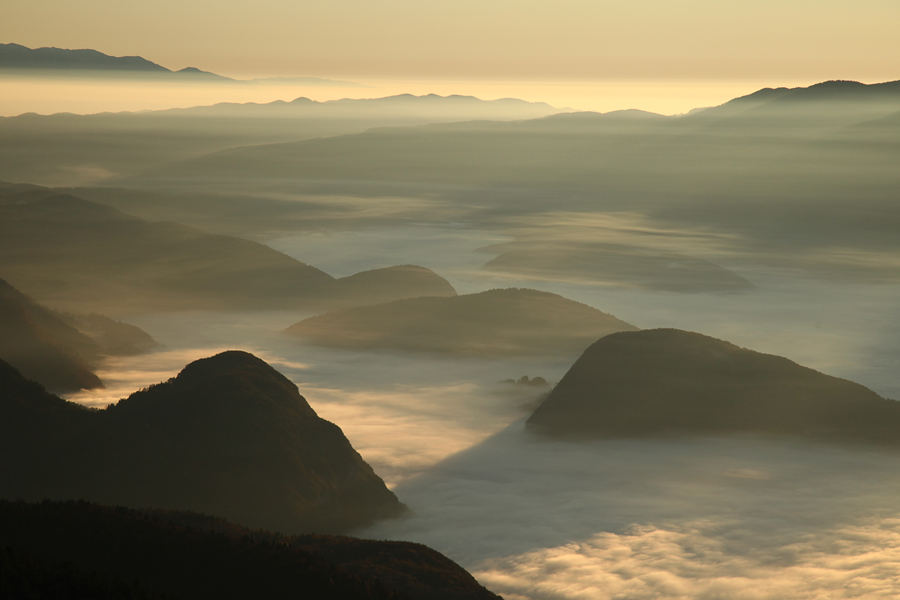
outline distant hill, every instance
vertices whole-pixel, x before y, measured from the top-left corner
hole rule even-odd
[[[425,297],[402,300],[383,304],[338,310],[306,319],[286,329],[287,334],[301,337],[316,345],[353,349],[380,349],[482,356],[525,355],[542,355],[578,352],[597,337],[617,331],[636,330],[634,326],[593,308],[555,294],[527,289],[496,289],[480,293],[449,297]]]
[[[87,72],[113,73],[118,72],[162,76],[173,76],[183,78],[201,78],[207,80],[221,80],[230,81],[230,79],[191,67],[176,72],[138,56],[114,57],[92,49],[63,49],[52,47],[45,47],[33,49],[17,44],[0,44],[0,69]]]
[[[292,383],[260,359],[244,352],[232,351],[188,364],[176,378],[137,392],[104,410],[89,410],[51,395],[4,363],[0,367],[0,467],[0,497],[38,500],[82,498],[107,504],[189,510],[221,516],[245,525],[287,532],[341,532],[382,518],[401,515],[406,509],[352,447],[337,426],[318,417]]]
[[[367,540],[325,535],[288,536],[244,528],[222,520],[191,513],[167,511],[137,511],[79,502],[43,502],[38,504],[0,501],[0,590],[4,598],[55,598],[70,597],[117,600],[166,598],[172,600],[235,600],[305,598],[412,600],[495,600],[499,598],[479,585],[469,573],[439,553],[421,544]]]
[[[900,403],[882,398],[864,386],[803,367],[785,358],[759,353],[704,335],[670,328],[611,334],[591,344],[526,423],[531,430],[555,437],[619,437],[669,435],[723,435],[746,434],[799,437],[825,441],[900,444]]]
[[[406,298],[413,298],[421,296],[456,296],[456,291],[448,281],[427,268],[414,265],[402,265],[366,271],[337,279],[332,286],[325,302],[329,307],[352,306],[378,304]]]
[[[28,377],[57,392],[66,392],[103,387],[102,381],[93,373],[93,364],[104,355],[129,355],[140,354],[156,347],[156,342],[145,332],[136,327],[96,314],[81,314],[61,313],[45,308],[0,278],[0,359],[7,361]]]

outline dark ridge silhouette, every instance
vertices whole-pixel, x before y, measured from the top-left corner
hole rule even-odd
[[[259,358],[244,352],[230,351],[189,364],[176,378],[137,392],[104,410],[88,410],[50,395],[8,366],[0,371],[0,389],[9,390],[0,397],[0,410],[7,416],[0,425],[1,498],[62,499],[84,498],[108,504],[190,510],[219,515],[242,524],[288,532],[341,532],[382,518],[402,515],[406,509],[354,449],[337,426],[318,417],[291,382]]]
[[[659,329],[608,335],[589,347],[526,422],[531,430],[556,437],[619,437],[665,435],[721,435],[744,434],[798,437],[824,441],[869,442],[897,445],[900,441],[900,403],[882,398],[864,386],[801,366],[785,358],[759,353],[704,335],[672,329]]]
[[[92,370],[91,360],[96,358],[100,350],[99,345],[48,309],[44,308],[0,278],[0,359],[8,362],[24,373],[26,377],[37,381],[54,391],[63,392],[104,387],[102,383]]]
[[[45,583],[48,575],[62,574],[79,583],[107,583],[96,587],[132,593],[121,597],[161,597],[186,600],[203,599],[356,598],[463,600],[487,600],[499,598],[479,585],[469,573],[439,553],[424,546],[405,542],[385,542],[326,535],[290,536],[246,528],[195,513],[168,511],[139,511],[117,507],[107,507],[80,501],[32,503],[0,501],[0,549],[5,546],[13,564],[27,560],[39,586]]]
[[[52,47],[45,47],[33,49],[17,44],[0,44],[0,69],[16,70],[65,71],[78,73],[95,72],[104,74],[131,73],[153,76],[171,76],[175,78],[200,78],[206,80],[215,80],[232,81],[231,79],[191,67],[173,71],[139,56],[114,57],[92,49],[63,49]]]
[[[160,73],[172,73],[168,69],[138,56],[116,57],[107,55],[93,49],[65,49],[46,47],[33,49],[17,44],[0,44],[0,68],[13,69],[61,69],[123,71],[140,71]]]
[[[379,349],[484,356],[523,355],[545,355],[579,351],[599,336],[617,331],[634,330],[634,326],[584,304],[550,293],[527,289],[496,289],[480,293],[449,297],[424,297],[401,300],[383,304],[337,310],[300,321],[285,330],[287,334],[301,337],[314,344],[349,349]]]
[[[36,380],[49,389],[61,393],[103,387],[102,381],[93,373],[93,364],[105,355],[134,355],[146,352],[158,345],[147,333],[136,327],[96,314],[85,315],[53,311],[42,306],[16,289],[4,280],[0,278],[0,359],[7,361],[21,371],[26,377]]]

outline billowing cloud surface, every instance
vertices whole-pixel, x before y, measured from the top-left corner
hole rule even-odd
[[[551,442],[533,437],[518,424],[398,485],[394,490],[417,513],[412,519],[386,522],[359,533],[364,536],[416,540],[443,551],[472,571],[483,584],[508,598],[551,599],[587,598],[672,599],[721,598],[772,599],[884,597],[900,593],[900,484],[896,475],[900,454],[816,444],[759,439],[629,440],[576,443]]]

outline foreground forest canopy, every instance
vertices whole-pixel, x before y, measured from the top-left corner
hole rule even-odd
[[[288,536],[243,528],[229,522],[193,513],[166,511],[138,511],[79,502],[44,502],[36,504],[0,501],[0,591],[8,598],[45,597],[60,593],[77,594],[99,599],[226,599],[306,597],[352,599],[488,600],[497,598],[451,560],[422,545],[398,542],[381,542],[334,536]]]

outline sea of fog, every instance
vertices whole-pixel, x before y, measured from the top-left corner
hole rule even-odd
[[[151,355],[108,360],[98,373],[108,387],[70,397],[85,404],[104,405],[136,389],[172,377],[188,362],[229,348],[252,351],[291,378],[319,415],[337,423],[362,455],[415,513],[409,518],[382,522],[356,534],[381,539],[402,539],[425,543],[455,559],[492,590],[509,599],[793,599],[894,597],[900,593],[900,455],[870,450],[756,439],[626,440],[568,443],[539,439],[522,426],[544,390],[501,382],[524,375],[557,381],[577,356],[547,358],[467,359],[400,353],[366,353],[314,348],[279,332],[306,315],[287,311],[136,315],[129,320],[152,334],[163,346]],[[897,364],[900,357],[900,287],[818,279],[786,270],[721,263],[756,285],[746,292],[727,294],[683,294],[583,284],[522,281],[487,276],[479,268],[493,256],[478,249],[508,239],[503,232],[470,227],[425,225],[292,236],[270,241],[272,246],[338,276],[391,264],[416,263],[436,270],[464,294],[496,287],[535,287],[577,299],[643,328],[669,326],[701,332],[757,350],[782,355],[827,373],[853,379],[889,397],[900,398]]]

